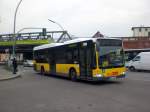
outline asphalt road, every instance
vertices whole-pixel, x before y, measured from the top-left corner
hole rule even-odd
[[[46,76],[42,76],[38,74],[36,74],[33,70],[29,68],[21,69],[22,73],[22,77],[11,80],[4,81],[0,82],[0,112],[150,112],[150,72],[128,72],[126,80],[113,81],[94,83],[85,82],[83,81],[75,82],[62,78]]]

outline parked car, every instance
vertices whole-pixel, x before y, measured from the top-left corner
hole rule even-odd
[[[133,60],[129,61],[128,66],[127,64],[128,68],[132,71],[137,70],[150,70],[150,52],[142,52],[138,54]]]
[[[33,67],[33,60],[26,60],[23,62],[23,66],[26,67]]]

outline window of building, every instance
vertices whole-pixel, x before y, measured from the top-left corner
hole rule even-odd
[[[148,31],[147,27],[146,29],[145,27],[145,31]]]
[[[141,32],[141,28],[139,28],[139,32]]]
[[[148,36],[150,36],[150,32],[148,32]]]

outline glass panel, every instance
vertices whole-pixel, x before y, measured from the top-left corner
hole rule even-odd
[[[98,45],[103,46],[122,46],[122,40],[110,39],[100,39],[102,40],[98,40],[97,43]]]
[[[138,56],[134,58],[133,61],[140,61],[140,56]]]
[[[42,50],[34,53],[34,59],[37,61],[35,62],[42,63],[47,63],[48,61],[48,52],[46,50]]]
[[[124,65],[124,55],[122,47],[122,41],[120,40],[99,40],[97,45],[99,53],[99,67],[102,68],[109,68],[116,67],[120,67]]]

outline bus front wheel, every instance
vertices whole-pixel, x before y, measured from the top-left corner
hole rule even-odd
[[[73,68],[72,70],[71,68],[70,72],[69,76],[70,74],[70,79],[73,81],[77,81],[77,74],[75,70]]]

